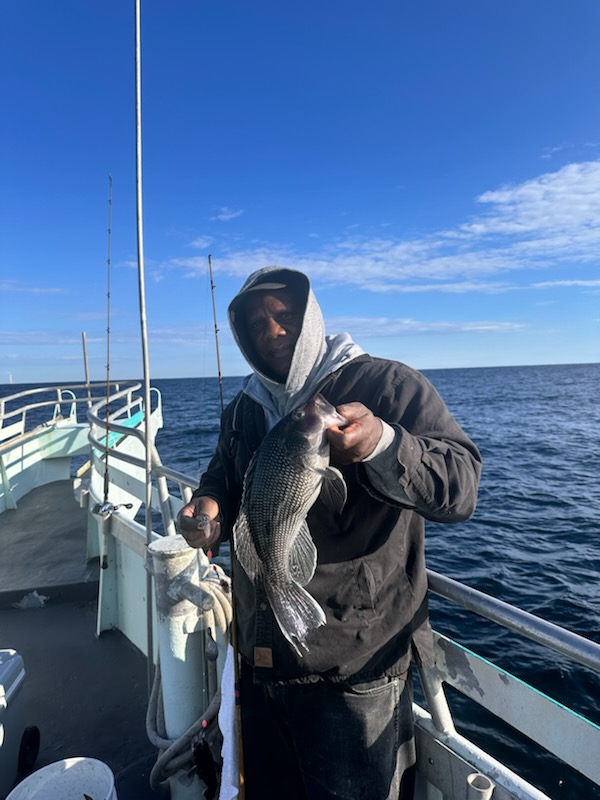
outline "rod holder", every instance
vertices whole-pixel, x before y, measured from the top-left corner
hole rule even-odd
[[[207,667],[204,651],[204,637],[202,632],[187,633],[186,619],[192,614],[197,615],[197,607],[180,594],[179,587],[183,584],[198,583],[198,562],[195,550],[186,543],[181,535],[156,538],[148,547],[148,553],[152,560],[152,572],[154,576],[158,631],[158,644],[161,668],[165,727],[168,738],[174,740],[182,736],[204,711],[208,703],[208,689],[203,678]],[[194,800],[201,796],[199,779],[196,775],[189,786],[183,785],[176,776],[170,778],[171,800]]]
[[[491,800],[496,785],[485,775],[478,772],[473,772],[467,778],[467,788],[465,800]]]

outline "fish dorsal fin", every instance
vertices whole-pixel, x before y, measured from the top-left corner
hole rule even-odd
[[[317,560],[317,550],[310,533],[306,520],[304,520],[295,539],[290,552],[289,561],[290,572],[293,579],[303,586],[309,583],[315,572]]]
[[[261,574],[262,565],[257,553],[251,533],[248,517],[242,507],[233,529],[233,536],[235,551],[238,559],[244,570],[252,581]]]
[[[334,467],[328,466],[324,473],[324,478],[321,489],[320,498],[326,505],[337,513],[341,513],[347,500],[347,487],[344,479],[340,471]]]

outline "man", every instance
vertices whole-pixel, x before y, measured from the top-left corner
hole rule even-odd
[[[440,522],[464,522],[474,511],[481,464],[479,452],[452,417],[432,385],[421,374],[401,363],[374,358],[363,352],[347,334],[325,337],[323,317],[306,276],[295,270],[273,267],[253,273],[229,306],[229,320],[236,341],[253,371],[223,415],[218,448],[190,503],[183,508],[178,519],[180,531],[192,546],[208,548],[216,542],[220,532],[229,537],[238,513],[245,470],[264,437],[277,421],[319,391],[349,423],[328,431],[332,464],[341,470],[348,489],[347,503],[339,515],[319,497],[306,518],[318,552],[317,570],[306,588],[325,611],[326,624],[310,633],[307,653],[297,653],[279,630],[268,604],[236,561],[233,566],[238,645],[242,661],[241,690],[246,796],[247,800],[286,797],[302,800],[412,798],[414,781],[414,749],[410,660],[432,663],[432,640],[427,611],[427,583],[424,555],[424,519]],[[214,523],[209,537],[194,518],[206,513]]]

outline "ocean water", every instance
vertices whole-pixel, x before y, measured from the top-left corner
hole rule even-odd
[[[425,371],[458,421],[480,448],[484,464],[477,509],[471,521],[456,525],[426,524],[426,547],[428,567],[592,639],[600,642],[600,481],[598,477],[600,438],[600,364],[439,370]],[[433,626],[600,725],[600,677],[487,621],[432,598],[431,615]],[[219,413],[218,383],[213,379],[155,380],[162,393],[165,428],[156,439],[163,461],[193,476],[201,474],[211,456],[218,435]],[[504,760],[553,798],[598,800],[600,791],[569,768],[467,701],[449,692],[459,730]],[[240,379],[223,379],[225,403],[234,397],[240,385]]]
[[[600,642],[600,482],[598,475],[600,440],[600,364],[439,370],[425,371],[458,421],[480,448],[484,464],[477,509],[471,521],[457,525],[426,524],[426,547],[428,567],[592,639]],[[517,635],[432,597],[431,616],[433,626],[600,725],[600,676],[558,655],[553,655]],[[196,478],[207,466],[218,437],[220,406],[217,379],[153,380],[162,395],[165,426],[156,439],[163,463]],[[530,780],[552,798],[600,800],[600,790],[567,767],[469,702],[449,691],[458,728]],[[241,378],[223,379],[224,402],[233,398],[241,385]],[[28,387],[2,386],[0,397]]]

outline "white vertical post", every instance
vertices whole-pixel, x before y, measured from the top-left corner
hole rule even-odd
[[[452,717],[443,688],[443,683],[435,666],[419,666],[419,673],[422,687],[426,698],[428,709],[435,727],[440,732],[446,734],[451,734],[455,732],[455,729]]]
[[[179,598],[173,590],[173,579],[184,577],[196,583],[198,577],[196,551],[188,545],[180,535],[162,537],[152,542],[149,549],[153,564],[158,627],[157,633],[161,672],[165,724],[167,737],[173,740],[184,734],[192,724],[198,720],[207,706],[208,697],[204,679],[206,672],[202,632],[185,633],[194,627],[192,623],[197,616],[197,607],[187,600]],[[171,800],[199,800],[202,796],[202,783],[196,775],[190,785],[183,785],[176,776],[170,778]]]

